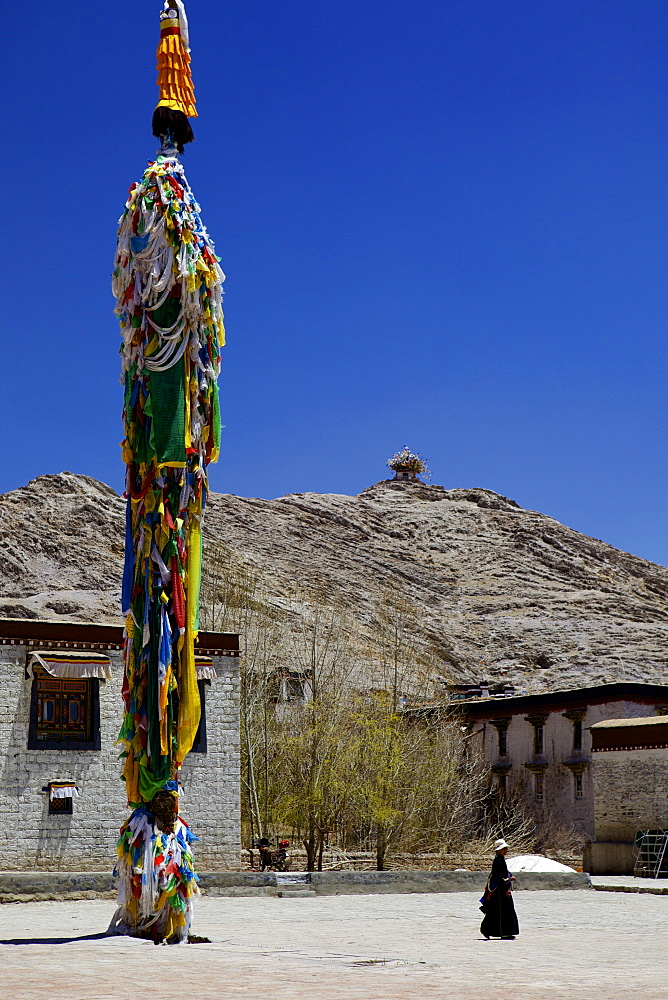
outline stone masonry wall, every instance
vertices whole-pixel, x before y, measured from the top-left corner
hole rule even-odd
[[[668,829],[668,749],[647,749],[628,751],[601,751],[593,754],[594,801],[596,841],[633,842],[637,832],[646,829]]]
[[[200,840],[194,847],[198,869],[215,871],[224,868],[239,868],[240,840],[240,768],[239,745],[239,660],[229,657],[214,658],[217,675],[216,679],[205,685],[207,740],[207,753],[190,753],[184,763],[181,778],[184,794],[181,806],[182,814]]]
[[[594,839],[594,795],[592,769],[589,762],[582,773],[582,797],[576,797],[574,775],[564,761],[580,759],[590,762],[592,758],[590,726],[605,719],[637,717],[652,714],[655,708],[651,705],[617,700],[602,704],[589,705],[584,713],[581,751],[575,752],[573,742],[573,722],[563,715],[564,709],[555,710],[548,707],[543,711],[547,715],[544,726],[544,752],[542,757],[535,757],[533,751],[533,727],[524,717],[532,713],[525,711],[513,715],[507,730],[507,756],[501,759],[498,753],[499,741],[497,729],[488,721],[481,724],[480,745],[484,755],[490,765],[504,764],[509,766],[507,781],[509,789],[521,790],[526,803],[534,815],[537,822],[553,830],[560,826],[574,829],[587,838]],[[544,793],[542,802],[535,801],[532,773],[525,767],[525,763],[543,759],[547,764],[543,773]]]
[[[103,871],[113,867],[118,830],[128,814],[116,740],[121,721],[122,653],[109,650],[113,679],[99,682],[101,750],[27,750],[31,686],[32,681],[25,677],[27,646],[0,646],[0,868],[6,871]],[[226,657],[213,659],[219,676],[207,689],[207,712],[208,754],[192,754],[183,771],[186,794],[180,809],[202,841],[196,852],[197,866],[220,868],[239,864],[238,663]],[[48,815],[48,794],[41,788],[53,781],[75,781],[81,795],[73,801],[73,815]]]

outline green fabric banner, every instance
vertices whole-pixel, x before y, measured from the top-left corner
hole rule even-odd
[[[184,366],[182,360],[165,372],[151,372],[149,376],[149,386],[153,424],[153,437],[157,462],[186,462],[185,440],[185,405]]]

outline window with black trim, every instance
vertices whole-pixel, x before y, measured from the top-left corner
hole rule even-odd
[[[197,753],[207,753],[206,711],[206,689],[211,681],[205,679],[201,679],[197,681],[200,698],[200,720],[191,751]]]
[[[536,772],[534,775],[534,796],[536,801],[542,802],[544,798],[544,777],[542,772]]]
[[[285,697],[287,701],[298,701],[303,702],[305,699],[305,687],[303,679],[299,677],[287,677],[285,680]]]
[[[503,719],[491,720],[491,725],[497,730],[497,751],[498,757],[503,758],[508,757],[507,731],[511,721],[508,717]]]
[[[73,815],[73,801],[71,797],[66,798],[60,798],[50,799],[48,811],[49,815]]]
[[[64,679],[53,677],[41,668],[35,666],[32,684],[28,744],[28,749],[96,750],[100,750],[99,705],[99,682],[97,678]]]
[[[539,756],[544,753],[544,727],[541,723],[534,726],[534,747],[533,749],[534,755]]]

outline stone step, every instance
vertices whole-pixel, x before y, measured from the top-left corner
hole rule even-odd
[[[316,891],[308,888],[299,889],[301,888],[292,888],[290,889],[279,889],[277,894],[279,898],[293,898],[316,897]]]
[[[275,876],[276,886],[305,886],[309,887],[311,884],[311,873],[289,872],[276,872]]]
[[[668,887],[641,886],[617,885],[601,885],[593,884],[594,891],[605,892],[611,892],[634,893],[662,895],[668,895]]]

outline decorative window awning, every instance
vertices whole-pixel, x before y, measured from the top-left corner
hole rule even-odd
[[[196,655],[195,658],[195,663],[196,675],[198,680],[215,680],[217,676],[213,661],[211,657]]]
[[[63,679],[83,679],[90,678],[111,679],[111,669],[109,657],[102,654],[87,652],[78,652],[66,650],[43,650],[38,651],[30,650],[27,671],[28,677],[34,677],[34,666],[41,667],[52,676]]]
[[[79,797],[79,792],[75,783],[71,782],[51,782],[48,787],[49,789],[49,797],[52,802],[55,799],[62,799]]]

